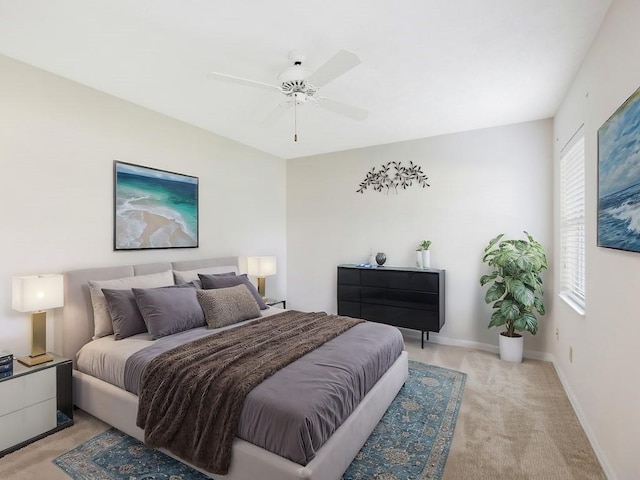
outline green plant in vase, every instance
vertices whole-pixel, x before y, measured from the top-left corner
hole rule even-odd
[[[429,246],[430,247],[432,242],[429,240],[423,240],[419,245],[417,249],[418,250],[420,251],[425,250],[429,250]]]
[[[417,262],[420,268],[430,268],[430,255],[429,248],[432,242],[429,240],[423,240],[418,246],[416,250],[418,259]]]
[[[492,304],[493,311],[488,328],[505,326],[505,330],[499,335],[510,338],[521,337],[518,332],[527,331],[534,335],[538,332],[538,319],[535,314],[544,315],[545,309],[541,298],[543,294],[543,280],[541,275],[548,267],[544,247],[525,231],[526,240],[518,239],[502,240],[504,233],[491,240],[484,251],[483,262],[493,268],[492,272],[481,277],[480,286],[490,285],[484,297],[487,304]],[[520,362],[522,355],[522,347],[520,347]],[[501,357],[502,355],[502,338],[501,340]]]

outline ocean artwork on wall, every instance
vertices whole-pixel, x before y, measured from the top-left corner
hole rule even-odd
[[[130,250],[176,248],[198,248],[198,178],[148,167],[114,161],[114,250]]]
[[[598,129],[598,246],[631,251],[640,252],[640,88]]]

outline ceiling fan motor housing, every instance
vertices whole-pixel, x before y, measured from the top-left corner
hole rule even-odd
[[[308,70],[301,66],[306,57],[303,53],[297,50],[294,50],[289,53],[289,60],[294,64],[278,76],[278,79],[281,83],[281,89],[284,94],[290,97],[293,95],[298,103],[302,103],[306,101],[306,97],[312,97],[317,92],[317,88],[313,86],[306,81],[310,74]]]
[[[310,84],[305,81],[307,80],[292,80],[290,81],[286,81],[281,84],[281,90],[285,95],[290,96],[296,94],[300,94],[307,97],[313,97],[318,90]]]

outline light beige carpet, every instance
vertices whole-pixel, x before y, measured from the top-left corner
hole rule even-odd
[[[471,479],[476,480],[514,479],[523,480],[572,480],[607,479],[577,418],[551,363],[527,359],[521,364],[500,361],[497,354],[463,348],[429,344],[421,351],[419,340],[405,339],[410,359],[433,364],[467,373],[467,380],[451,447],[444,472],[443,480]]]
[[[526,360],[520,365],[500,361],[496,354],[455,347],[427,343],[421,351],[419,339],[407,338],[406,344],[411,359],[465,372],[467,379],[453,440],[442,480],[496,480],[500,479],[563,480],[582,480],[606,478],[564,392],[552,364],[545,362]],[[109,427],[82,411],[76,411],[74,426],[39,441],[0,459],[0,479],[30,480],[34,479],[69,480],[68,476],[52,463],[52,459],[105,430]]]

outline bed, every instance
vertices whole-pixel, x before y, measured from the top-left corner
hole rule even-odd
[[[78,369],[77,356],[84,346],[92,343],[95,329],[92,303],[88,285],[89,280],[99,281],[157,274],[168,271],[188,271],[216,267],[233,267],[237,272],[239,268],[239,256],[212,259],[169,262],[78,270],[65,273],[64,337],[63,355],[74,360],[74,402],[78,407],[139,440],[144,441],[144,431],[135,425],[138,407],[138,396],[122,388],[117,381],[107,381]],[[214,475],[199,469],[213,478],[236,480],[259,478],[269,480],[320,479],[324,480],[339,479],[352,461],[408,377],[408,356],[403,350],[345,420],[313,455],[313,459],[304,466],[237,437],[233,442],[231,465],[226,475]],[[272,307],[262,315],[276,314],[283,311]],[[113,341],[111,345],[122,344]]]

